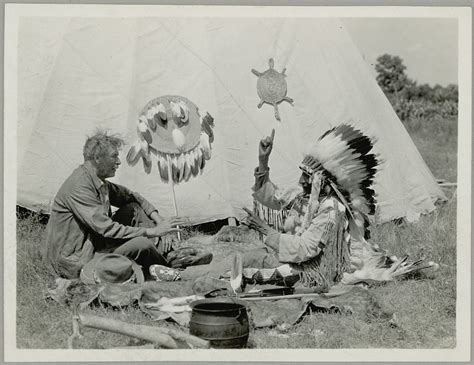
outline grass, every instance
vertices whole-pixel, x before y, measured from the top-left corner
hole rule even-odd
[[[413,119],[403,123],[418,149],[436,178],[445,180],[449,182],[456,182],[457,178],[457,142],[458,124],[456,119],[434,119],[429,121],[421,119]]]
[[[274,329],[252,330],[249,345],[254,348],[449,348],[455,347],[456,287],[456,197],[451,190],[445,189],[449,200],[434,212],[423,217],[416,224],[398,223],[388,223],[371,228],[372,239],[385,249],[396,255],[409,254],[412,258],[425,257],[441,264],[437,272],[424,273],[410,279],[388,283],[371,289],[383,307],[394,312],[397,318],[397,326],[391,326],[385,321],[374,319],[368,321],[356,316],[312,314],[287,333],[279,333]],[[41,294],[55,279],[44,267],[40,258],[40,247],[44,244],[45,226],[40,216],[32,214],[20,214],[17,221],[17,348],[66,348],[66,340],[72,333],[70,308],[44,299]],[[405,123],[407,128],[425,160],[435,176],[451,182],[456,182],[456,168],[457,124],[454,120],[422,121],[418,120]],[[84,338],[75,342],[78,348],[108,348],[144,344],[135,339],[92,329],[82,329]],[[172,326],[172,324],[153,322],[136,308],[114,310],[102,307],[88,308],[90,313],[128,321],[133,323]],[[200,233],[191,231],[186,234],[190,236]]]

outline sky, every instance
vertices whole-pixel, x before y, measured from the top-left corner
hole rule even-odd
[[[406,68],[405,73],[419,84],[427,83],[433,86],[437,84],[445,86],[451,83],[457,84],[458,62],[458,41],[457,20],[446,18],[344,18],[342,20],[354,42],[358,47],[367,63],[372,67],[375,76],[374,65],[378,56],[386,53],[401,57]]]

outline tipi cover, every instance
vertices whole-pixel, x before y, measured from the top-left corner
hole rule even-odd
[[[259,140],[275,129],[275,143],[270,162],[272,180],[282,187],[297,184],[304,145],[317,138],[330,127],[347,121],[378,140],[375,150],[385,162],[376,179],[379,209],[377,218],[380,222],[401,216],[413,221],[422,213],[434,209],[434,202],[444,196],[402,124],[394,112],[341,22],[332,18],[106,18],[22,17],[19,24],[18,47],[18,204],[34,210],[48,211],[55,194],[66,177],[83,161],[82,148],[86,137],[98,127],[108,128],[123,135],[130,144],[136,140],[136,129],[139,113],[149,101],[163,95],[181,95],[214,116],[212,154],[201,175],[174,186],[179,213],[190,217],[195,224],[230,217],[244,217],[241,207],[252,207],[251,190]],[[132,167],[125,162],[127,145],[122,152],[122,165],[112,180],[141,193],[165,215],[174,215],[171,185],[162,182],[155,162],[149,175],[139,165]],[[266,104],[258,109],[257,78],[250,70],[266,71],[271,57],[274,61],[274,69],[279,72],[286,68],[287,95],[294,100],[294,106],[286,102],[279,104],[280,122],[275,119],[273,107]]]

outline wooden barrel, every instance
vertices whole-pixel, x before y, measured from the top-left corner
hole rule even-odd
[[[192,312],[190,323],[190,333],[201,338],[208,340],[212,348],[245,348],[249,337],[249,324],[246,306],[243,302],[232,298],[212,298],[197,301],[191,304]]]

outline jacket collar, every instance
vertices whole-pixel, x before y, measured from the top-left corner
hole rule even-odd
[[[93,183],[97,190],[100,190],[104,183],[97,175],[93,168],[87,163],[85,163],[81,166],[87,171],[91,178],[92,179]]]

